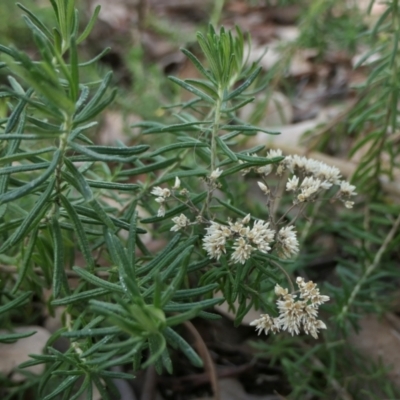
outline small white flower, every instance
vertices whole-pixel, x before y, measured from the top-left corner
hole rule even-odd
[[[278,247],[278,251],[283,258],[289,258],[293,255],[299,253],[299,244],[296,235],[296,231],[294,230],[294,226],[283,227],[278,233],[277,238]]]
[[[338,194],[339,196],[343,196],[348,198],[356,195],[355,191],[356,187],[348,182],[346,181],[342,181],[340,184],[340,189]]]
[[[163,188],[162,188],[158,186],[157,186],[153,188],[151,192],[152,195],[160,197],[164,197],[164,192]]]
[[[251,216],[250,214],[247,214],[246,217],[245,216],[242,220],[242,223],[246,225],[250,222]]]
[[[161,204],[158,210],[157,216],[160,217],[166,216],[165,215],[165,206],[162,204]]]
[[[267,152],[267,158],[274,158],[282,156],[282,150],[280,149],[272,149]]]
[[[179,178],[180,177],[175,177],[175,182],[173,187],[172,188],[172,189],[177,190],[180,188],[181,182]]]
[[[259,319],[257,319],[251,322],[250,323],[251,326],[256,326],[256,331],[258,331],[258,336],[264,329],[264,333],[267,335],[270,330],[274,333],[279,332],[280,328],[280,324],[278,319],[270,317],[268,314],[261,314]]]
[[[270,189],[263,183],[261,182],[257,182],[258,185],[262,192],[267,195],[270,193]]]
[[[287,181],[286,186],[286,190],[289,191],[296,191],[298,187],[299,181],[299,179],[295,174],[292,178]]]
[[[211,176],[210,174],[210,178],[213,182],[214,181],[219,178],[223,171],[218,168],[216,170],[212,171]]]
[[[239,237],[235,242],[233,248],[236,250],[232,253],[231,257],[231,261],[243,264],[245,263],[247,259],[249,259],[252,252],[254,250],[252,246],[248,244],[244,238],[243,237]]]
[[[354,202],[350,201],[347,201],[344,203],[346,208],[351,209],[353,208]]]
[[[257,168],[257,170],[255,171],[261,175],[267,176],[272,172],[273,168],[274,167],[270,164]]]
[[[177,217],[172,218],[172,222],[173,221],[175,225],[169,230],[173,231],[178,231],[183,228],[184,228],[189,225],[190,221],[184,214],[181,214]]]

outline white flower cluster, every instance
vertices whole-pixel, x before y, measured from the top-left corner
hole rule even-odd
[[[296,196],[295,203],[313,201],[322,190],[329,190],[334,184],[340,187],[335,197],[343,201],[347,208],[352,208],[354,203],[349,199],[356,195],[355,190],[355,186],[351,185],[346,181],[342,180],[339,169],[328,165],[322,162],[297,155],[287,156],[282,163],[282,167],[294,174],[288,181],[286,185],[286,190],[294,192]]]
[[[276,303],[279,311],[279,317],[273,318],[267,314],[261,314],[259,319],[253,321],[249,324],[256,327],[259,335],[263,330],[267,335],[269,331],[276,333],[282,330],[287,331],[293,336],[294,334],[299,335],[301,328],[306,333],[318,339],[318,329],[326,329],[326,324],[322,321],[317,319],[319,306],[325,302],[329,301],[329,297],[324,295],[320,295],[317,285],[311,281],[305,282],[303,278],[298,277],[296,281],[299,288],[299,300],[296,300],[297,294],[288,294],[288,289],[285,289],[278,285],[275,288],[275,294],[279,297]]]
[[[230,260],[235,263],[243,264],[249,259],[252,252],[256,250],[266,253],[271,250],[271,243],[275,241],[279,252],[283,257],[288,258],[299,251],[299,246],[293,226],[284,227],[278,232],[269,228],[269,223],[261,220],[255,221],[252,228],[248,226],[250,219],[250,214],[244,218],[235,222],[228,221],[229,225],[223,225],[213,221],[210,226],[206,229],[207,233],[203,240],[203,247],[207,252],[210,258],[219,259],[222,254],[226,254],[228,244],[232,243],[232,249],[234,250],[230,256]]]
[[[354,202],[350,200],[352,196],[356,196],[355,187],[348,182],[341,179],[340,169],[330,166],[320,161],[297,155],[291,156],[286,156],[281,162],[257,168],[250,168],[245,170],[246,173],[253,169],[258,173],[265,176],[271,173],[274,167],[276,167],[276,175],[281,176],[286,169],[294,175],[286,182],[286,190],[295,194],[294,204],[315,200],[321,191],[330,189],[334,185],[339,186],[339,190],[333,198],[343,201],[346,208],[353,208]],[[267,158],[275,158],[283,155],[280,149],[270,150],[267,154]],[[270,195],[270,190],[263,182],[258,182],[259,187],[266,195]]]

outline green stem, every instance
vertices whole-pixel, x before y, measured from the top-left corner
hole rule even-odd
[[[346,305],[342,309],[339,315],[339,318],[343,317],[348,311],[362,287],[368,278],[380,264],[383,255],[392,241],[395,235],[399,228],[400,224],[400,215],[399,215],[389,233],[385,239],[382,245],[378,251],[372,263],[366,269],[362,277],[358,281],[356,285],[351,293]]]

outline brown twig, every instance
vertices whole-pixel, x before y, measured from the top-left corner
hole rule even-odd
[[[189,331],[195,339],[195,346],[204,362],[204,366],[206,373],[208,376],[213,390],[214,396],[214,400],[220,400],[220,393],[218,381],[218,377],[214,362],[213,361],[206,345],[198,331],[193,324],[189,321],[185,321],[184,325]]]

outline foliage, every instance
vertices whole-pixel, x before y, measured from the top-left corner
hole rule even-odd
[[[31,360],[19,366],[20,370],[41,363],[47,367],[41,376],[30,376],[25,385],[8,384],[3,398],[16,399],[30,389],[42,400],[92,398],[95,386],[104,400],[119,398],[114,379],[132,379],[138,370],[154,365],[158,373],[173,373],[172,347],[184,355],[195,367],[201,368],[204,362],[184,336],[180,327],[195,317],[218,320],[211,307],[226,301],[234,314],[237,326],[252,307],[270,313],[253,322],[260,331],[286,330],[298,334],[299,327],[316,337],[327,326],[316,318],[318,306],[327,301],[327,296],[309,295],[299,285],[301,298],[294,303],[293,277],[310,275],[306,264],[317,252],[310,244],[321,232],[336,236],[341,244],[340,258],[334,268],[336,284],[326,282],[322,290],[332,298],[323,311],[331,320],[327,331],[317,343],[301,337],[272,336],[266,344],[256,344],[260,355],[278,365],[293,389],[288,398],[301,398],[307,394],[321,399],[348,391],[356,394],[361,386],[357,377],[347,388],[345,338],[362,314],[387,310],[387,294],[398,277],[394,255],[399,236],[398,206],[382,205],[378,190],[380,173],[387,172],[389,177],[395,165],[396,148],[385,143],[388,132],[397,130],[397,2],[392,2],[371,33],[372,40],[380,35],[382,44],[369,52],[380,56],[348,121],[360,138],[351,153],[372,142],[373,149],[362,161],[353,181],[365,194],[372,193],[374,201],[359,202],[357,212],[340,213],[332,206],[325,207],[327,200],[353,207],[354,186],[343,180],[336,170],[321,163],[283,155],[278,151],[265,152],[264,145],[244,149],[246,139],[259,133],[274,134],[239,119],[236,111],[251,102],[262,68],[247,63],[245,48],[246,38],[238,27],[232,32],[211,27],[196,36],[203,55],[201,59],[186,49],[182,50],[203,78],[182,80],[173,76],[169,81],[192,94],[191,100],[165,107],[165,119],[136,123],[147,144],[118,142],[112,146],[97,145],[95,135],[98,117],[117,97],[110,72],[100,80],[89,80],[84,70],[98,61],[102,54],[83,62],[80,48],[95,24],[99,8],[82,31],[74,0],[50,0],[56,27],[21,4],[24,19],[38,50],[34,59],[15,47],[0,45],[2,72],[9,74],[0,94],[7,108],[0,122],[0,319],[9,332],[0,335],[0,343],[10,343],[35,333],[14,334],[16,315],[25,316],[24,306],[33,298],[52,313],[55,307],[63,307],[62,327],[49,339],[44,354],[31,354]],[[316,2],[305,16],[300,39],[264,80],[275,85],[296,48],[318,38],[317,48],[326,49],[330,35],[319,15],[329,19],[334,2]],[[382,377],[386,371],[380,366],[366,366],[358,354],[353,361],[365,376]],[[302,307],[299,323],[291,321],[284,300]],[[52,346],[60,336],[71,340],[68,350],[62,353]],[[168,240],[162,249],[154,253],[147,238]],[[136,53],[132,53],[132,68],[144,76]],[[383,166],[381,155],[386,148],[390,155],[389,167]],[[358,26],[349,35],[348,47],[353,50]],[[395,393],[389,382],[382,390],[388,397]],[[278,295],[279,317],[274,306],[273,287]],[[139,82],[136,89],[144,94],[147,86]],[[382,83],[382,93],[372,90]],[[44,289],[50,289],[50,298],[46,297]],[[126,366],[116,372],[116,366]]]

